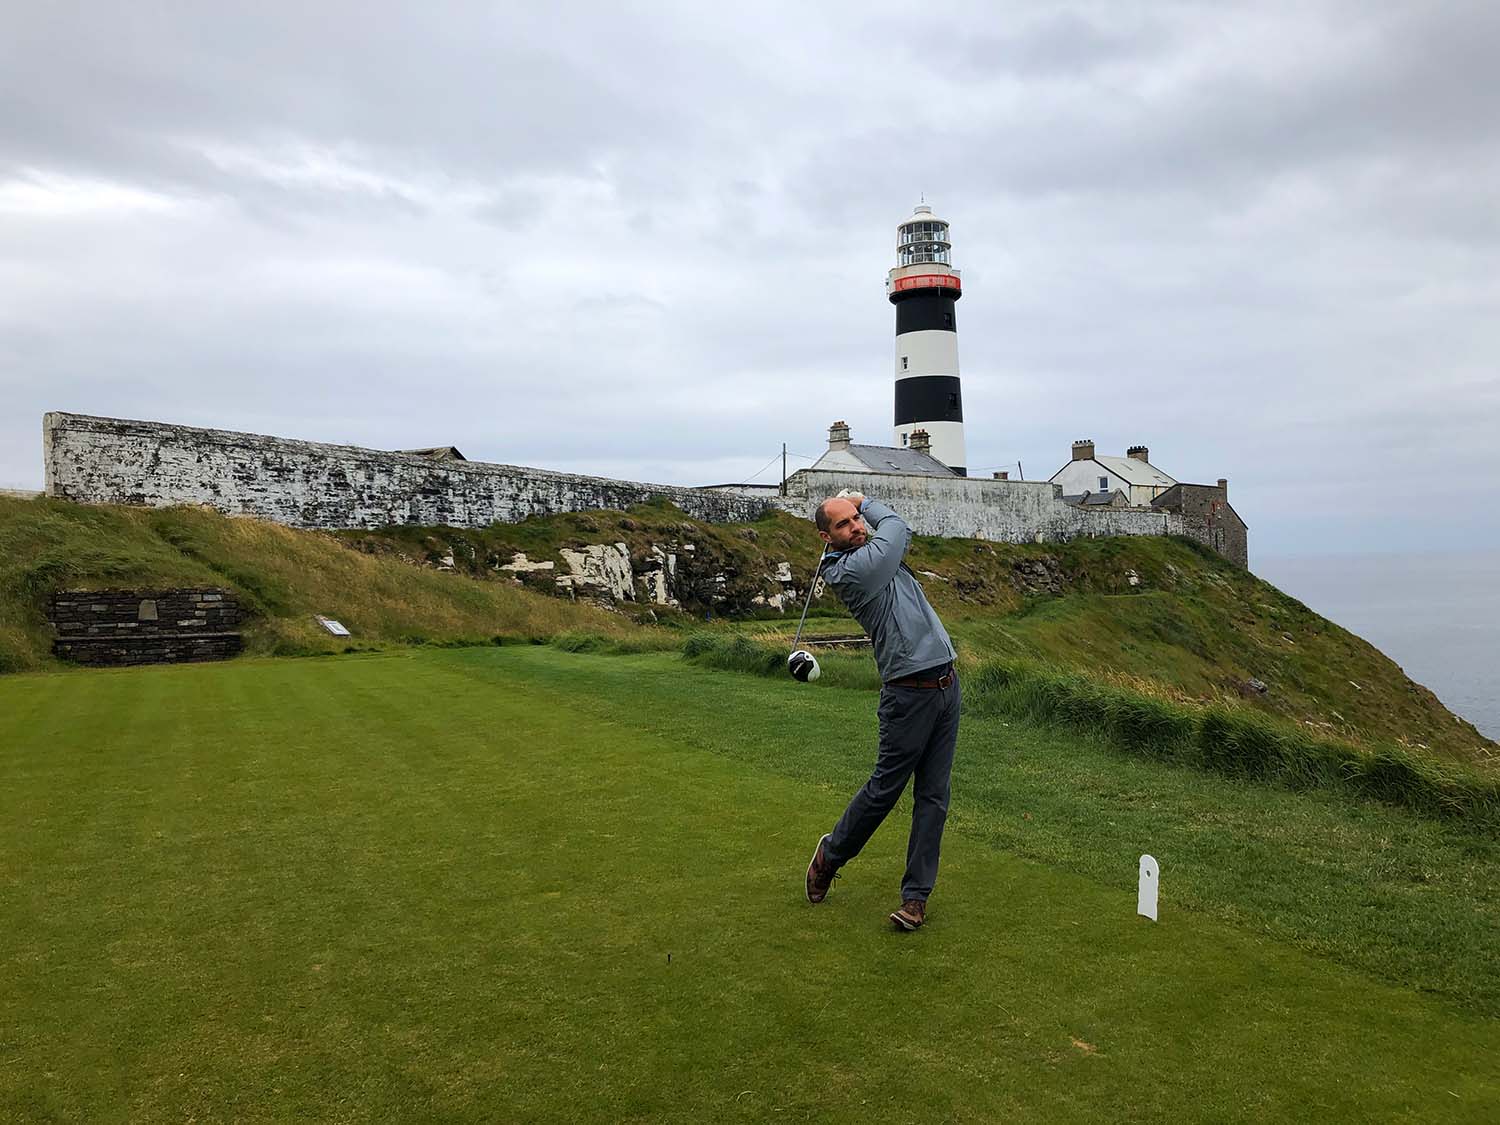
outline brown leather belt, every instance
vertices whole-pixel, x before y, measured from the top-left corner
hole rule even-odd
[[[951,664],[939,668],[929,669],[903,678],[886,681],[886,686],[891,686],[926,689],[947,689],[955,682],[955,672]],[[939,673],[936,677],[932,676],[935,672]]]

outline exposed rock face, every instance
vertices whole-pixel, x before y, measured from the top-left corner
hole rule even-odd
[[[480,550],[460,533],[454,537],[424,536],[420,558],[392,548],[376,535],[349,540],[355,548],[378,554],[392,554],[408,563],[480,577],[498,575],[539,592],[589,600],[606,608],[657,607],[740,616],[766,609],[784,613],[798,608],[802,595],[789,562],[750,553],[747,557],[707,536],[699,525],[683,523],[666,531],[659,541],[596,543],[574,541],[556,548],[556,558],[547,557],[548,548],[540,548],[539,557],[511,548]]]
[[[1065,580],[1057,560],[1051,556],[1018,560],[1013,564],[1010,581],[1015,590],[1027,594],[1046,594],[1057,595],[1063,592]]]
[[[789,605],[795,606],[800,599],[794,584],[790,563],[786,561],[779,561],[776,566],[774,573],[766,576],[766,583],[779,585],[780,589],[769,594],[752,596],[751,605],[770,607],[784,613]]]
[[[585,546],[581,551],[561,547],[559,552],[571,573],[558,576],[556,581],[557,587],[574,596],[582,594],[609,604],[620,601],[635,601],[635,588],[628,547],[623,541],[612,544],[600,544]]]
[[[509,572],[517,574],[539,571],[549,571],[555,569],[556,564],[552,561],[530,561],[525,552],[517,552],[513,555],[510,563],[496,566],[496,570]]]
[[[677,555],[675,551],[668,551],[659,544],[652,544],[648,555],[641,566],[641,572],[637,579],[645,600],[655,605],[666,606],[676,606],[680,604],[674,593],[677,571]]]
[[[555,577],[555,589],[572,597],[586,597],[610,608],[626,603],[742,614],[758,607],[784,612],[800,600],[789,562],[778,562],[770,574],[742,574],[734,559],[697,543],[677,540],[650,544],[646,551],[633,556],[624,542],[558,549],[567,572]],[[530,573],[550,567],[551,563],[530,560],[519,554],[506,566],[497,568],[515,573]]]

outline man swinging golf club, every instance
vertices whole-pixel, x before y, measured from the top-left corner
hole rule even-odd
[[[903,559],[913,535],[906,523],[885,505],[857,494],[825,500],[816,511],[816,527],[829,549],[821,564],[821,574],[871,638],[882,682],[879,706],[879,747],[874,772],[853,798],[832,832],[821,837],[806,874],[806,895],[811,903],[823,902],[840,867],[856,857],[897,802],[909,778],[915,778],[912,824],[901,891],[902,905],[888,916],[896,927],[912,932],[925,923],[926,903],[935,883],[950,794],[950,777],[959,723],[962,696],[952,662],[956,654],[948,635]]]

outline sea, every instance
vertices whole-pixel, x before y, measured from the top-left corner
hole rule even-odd
[[[1500,555],[1500,551],[1453,554],[1384,554],[1254,558],[1252,571],[1321,614],[1373,644],[1403,668],[1408,677],[1432,690],[1450,710],[1471,722],[1487,737],[1500,740]]]

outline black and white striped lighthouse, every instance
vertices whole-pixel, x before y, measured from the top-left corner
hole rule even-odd
[[[961,294],[960,272],[952,267],[948,223],[934,216],[930,207],[923,205],[898,226],[897,265],[887,273],[887,295],[896,308],[895,393],[895,443],[909,448],[913,431],[925,430],[930,437],[930,454],[960,475],[967,475],[957,344],[955,306]]]

